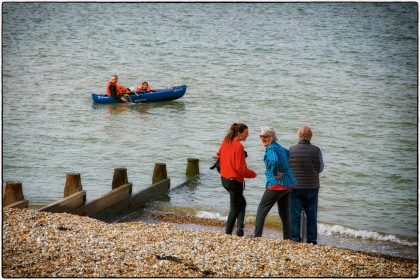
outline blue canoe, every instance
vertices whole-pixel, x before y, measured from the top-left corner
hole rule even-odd
[[[187,85],[182,85],[166,89],[157,89],[152,92],[148,93],[141,93],[129,95],[128,98],[132,103],[148,102],[152,102],[167,101],[174,100],[180,98],[185,94]],[[111,96],[100,94],[92,93],[92,98],[94,103],[107,103],[105,104],[114,103],[121,103],[122,101]]]

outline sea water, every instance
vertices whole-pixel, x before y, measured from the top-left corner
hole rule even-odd
[[[183,182],[187,157],[200,158],[200,177],[196,183],[173,191],[167,208],[223,219],[228,213],[229,196],[221,186],[218,172],[209,170],[222,139],[233,122],[243,122],[249,126],[249,138],[243,143],[248,154],[247,165],[258,173],[258,178],[247,180],[245,195],[247,202],[247,219],[252,221],[264,189],[263,147],[258,136],[260,126],[273,126],[283,147],[297,144],[296,129],[304,122],[313,128],[313,143],[321,148],[325,163],[319,196],[318,227],[320,243],[413,258],[417,258],[418,220],[417,114],[418,64],[418,7],[416,2],[394,3],[65,3],[10,2],[2,4],[2,66],[2,181],[15,180],[23,182],[24,196],[33,204],[45,204],[62,198],[66,172],[79,172],[89,201],[110,190],[114,167],[126,167],[134,193],[150,185],[154,164],[158,162],[166,163],[172,187]],[[153,88],[163,88],[184,84],[188,86],[186,95],[177,101],[159,103],[106,105],[92,104],[91,92],[104,93],[106,84],[112,74],[118,74],[120,83],[133,89],[146,79]],[[273,232],[280,226],[275,206],[271,211],[268,224],[273,223]]]

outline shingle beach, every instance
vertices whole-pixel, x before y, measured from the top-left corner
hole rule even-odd
[[[418,261],[359,252],[319,245],[300,244],[289,241],[249,237],[239,237],[227,235],[222,232],[208,232],[177,228],[170,223],[148,224],[141,222],[130,222],[110,224],[93,219],[64,213],[58,214],[41,212],[34,210],[3,209],[3,242],[2,277],[164,277],[344,277],[418,277]]]

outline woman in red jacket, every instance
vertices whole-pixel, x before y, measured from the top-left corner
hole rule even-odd
[[[242,123],[234,123],[225,137],[217,153],[217,157],[220,162],[220,169],[222,185],[229,193],[230,197],[230,209],[227,221],[226,230],[226,234],[232,234],[236,219],[237,221],[237,230],[236,234],[239,236],[244,236],[244,222],[246,205],[246,201],[243,195],[245,184],[244,178],[254,178],[258,175],[252,170],[247,167],[244,148],[240,141],[246,141],[248,134],[248,127]]]

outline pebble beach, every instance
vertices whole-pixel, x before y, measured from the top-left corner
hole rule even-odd
[[[203,277],[207,278],[220,277],[418,277],[418,261],[360,252],[320,245],[300,244],[294,242],[262,238],[229,236],[221,232],[207,232],[178,228],[172,223],[163,222],[156,224],[148,224],[141,222],[107,223],[90,218],[63,213],[49,213],[26,209],[3,209],[3,236],[2,277],[175,277]]]

